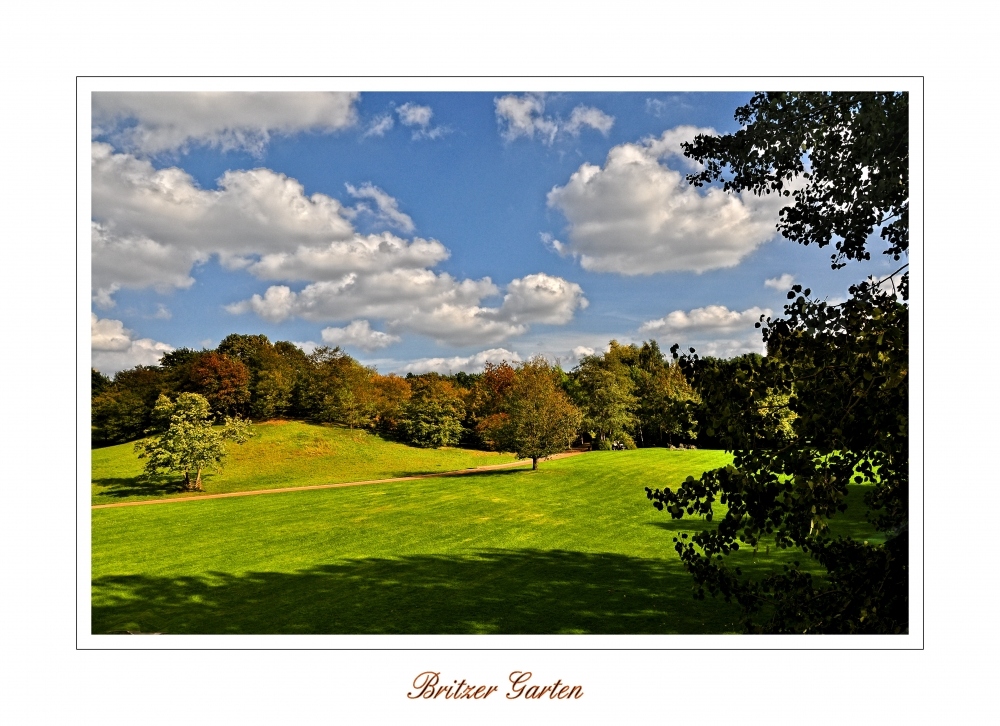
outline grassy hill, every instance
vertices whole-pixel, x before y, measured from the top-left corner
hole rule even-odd
[[[363,431],[291,421],[274,421],[254,425],[254,438],[242,445],[229,445],[230,454],[222,472],[202,475],[206,494],[357,481],[450,471],[513,461],[512,455],[462,449],[421,449],[386,440]],[[132,443],[92,450],[92,504],[101,504],[193,495],[178,490],[179,476],[166,478],[152,483],[138,480],[144,462],[137,458]]]

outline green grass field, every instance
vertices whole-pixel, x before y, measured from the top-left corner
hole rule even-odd
[[[290,421],[277,421],[254,425],[254,438],[240,446],[229,444],[230,454],[221,473],[205,473],[203,481],[206,494],[369,480],[449,471],[513,461],[515,456],[463,449],[422,449],[388,441],[364,431]],[[92,504],[102,504],[193,495],[179,490],[180,475],[149,482],[138,479],[144,462],[138,459],[132,443],[92,450]]]
[[[718,451],[648,449],[622,452],[594,452],[541,464],[537,472],[522,468],[365,486],[92,510],[93,632],[232,633],[429,633],[553,633],[722,633],[738,631],[736,607],[713,599],[693,600],[691,580],[672,549],[672,537],[708,526],[699,519],[674,520],[655,510],[645,496],[644,486],[665,487],[729,461],[729,455]],[[282,478],[269,471],[255,480],[252,463],[234,462],[227,475],[242,466],[245,488],[363,478],[333,470],[315,474],[306,460],[289,459]],[[869,536],[857,487],[851,508],[836,529]],[[739,552],[740,564],[751,569],[781,562],[775,552]],[[290,423],[272,430],[306,442],[313,427]],[[475,452],[414,450],[413,456],[428,455],[473,456]],[[402,473],[385,460],[381,472]]]

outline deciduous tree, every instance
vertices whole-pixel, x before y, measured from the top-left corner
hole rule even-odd
[[[483,421],[484,436],[493,443],[496,449],[513,452],[521,458],[532,458],[532,469],[537,469],[539,459],[566,450],[576,435],[582,419],[581,413],[561,388],[558,374],[543,358],[536,358],[519,366],[508,385],[504,385],[497,411]]]
[[[145,470],[147,477],[167,472],[183,473],[185,490],[202,490],[202,470],[208,468],[220,468],[227,453],[225,443],[228,439],[240,444],[251,438],[250,424],[243,419],[227,417],[221,427],[214,427],[209,402],[204,396],[192,393],[181,393],[173,403],[165,395],[161,395],[154,409],[154,421],[166,422],[166,428],[160,436],[137,441],[134,448],[141,458],[147,459]],[[191,481],[190,472],[196,472],[195,481]]]
[[[590,433],[598,448],[611,448],[613,442],[618,441],[631,448],[636,448],[629,431],[639,423],[635,413],[639,402],[635,394],[635,386],[626,367],[613,356],[590,355],[583,358],[576,371],[576,379],[579,385],[579,396],[578,403],[583,413],[583,427]],[[617,346],[616,341],[611,341],[611,348]]]
[[[459,442],[463,431],[464,406],[461,393],[452,383],[436,374],[427,374],[410,378],[411,396],[404,406],[401,427],[404,437],[414,445],[428,447],[453,446]]]

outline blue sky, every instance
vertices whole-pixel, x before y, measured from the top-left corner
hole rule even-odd
[[[228,333],[261,333],[304,346],[337,345],[382,372],[480,370],[485,360],[522,360],[541,353],[570,369],[582,355],[603,349],[612,337],[626,343],[656,338],[665,351],[673,342],[726,356],[762,347],[753,323],[761,312],[779,312],[792,279],[833,300],[843,299],[851,282],[894,269],[885,258],[831,272],[828,249],[804,248],[775,236],[778,199],[727,196],[718,189],[695,189],[682,180],[692,164],[678,153],[680,142],[699,132],[733,132],[733,112],[750,93],[522,93],[515,91],[490,93],[296,93],[246,94],[94,93],[92,133],[92,363],[105,372],[157,361],[164,351],[179,347],[213,347]]]

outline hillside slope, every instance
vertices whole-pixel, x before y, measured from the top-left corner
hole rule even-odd
[[[224,471],[203,474],[205,494],[357,481],[450,471],[514,461],[514,455],[454,448],[423,449],[389,441],[363,431],[291,421],[273,421],[254,425],[254,438],[242,445],[230,445]],[[132,443],[92,450],[92,504],[102,504],[191,495],[178,489],[180,477],[166,477],[155,482],[139,481],[143,463],[136,455]]]

